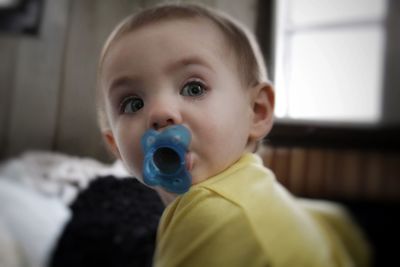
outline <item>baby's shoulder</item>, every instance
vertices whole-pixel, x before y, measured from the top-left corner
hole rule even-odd
[[[187,220],[198,221],[198,220],[205,221],[230,221],[239,219],[244,216],[242,209],[234,202],[225,196],[211,190],[210,188],[199,187],[192,190],[192,189],[180,198],[170,210],[174,213],[173,216]]]
[[[264,255],[250,224],[246,217],[240,208],[222,196],[206,188],[196,188],[195,190],[191,190],[180,197],[175,207],[171,207],[169,212],[173,212],[172,216],[165,216],[161,223],[161,227],[159,228],[157,249],[159,258],[169,258],[169,256],[180,263],[172,266],[189,266],[187,258],[192,262],[202,262],[201,266],[237,266],[238,262],[245,261],[251,266],[255,265],[248,261],[265,261]],[[210,259],[212,263],[206,264]],[[252,258],[247,258],[250,254]],[[240,266],[245,266],[243,262]],[[185,260],[185,264],[181,263]]]

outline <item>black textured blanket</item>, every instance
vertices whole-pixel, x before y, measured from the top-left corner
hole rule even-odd
[[[72,215],[71,219],[66,226],[53,253],[50,265],[52,267],[89,267],[93,266],[100,267],[104,266],[115,267],[151,266],[158,222],[164,207],[157,194],[152,190],[139,183],[136,179],[131,178],[123,179],[117,179],[111,176],[96,178],[87,189],[80,193],[76,200],[71,204]]]

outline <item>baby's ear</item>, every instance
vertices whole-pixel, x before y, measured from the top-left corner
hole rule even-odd
[[[113,154],[116,158],[121,159],[121,156],[119,150],[115,141],[115,139],[111,130],[106,130],[102,132],[103,137],[107,145],[108,150]]]
[[[249,90],[252,90],[252,116],[253,114],[249,138],[252,140],[257,141],[261,139],[267,135],[270,131],[273,125],[274,113],[274,108],[275,100],[274,91],[271,84],[263,82],[259,84]]]

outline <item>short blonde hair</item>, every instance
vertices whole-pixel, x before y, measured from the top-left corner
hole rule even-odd
[[[99,125],[101,130],[109,129],[108,121],[104,107],[104,100],[100,84],[100,77],[103,63],[111,46],[128,33],[140,28],[156,22],[180,19],[202,18],[210,21],[218,27],[226,40],[227,45],[232,49],[237,58],[237,63],[238,71],[247,86],[255,85],[267,80],[267,74],[265,65],[260,48],[255,39],[253,34],[235,20],[227,15],[200,5],[194,4],[161,4],[140,11],[125,18],[112,32],[107,39],[103,47],[98,64],[98,72],[97,101],[97,109]]]

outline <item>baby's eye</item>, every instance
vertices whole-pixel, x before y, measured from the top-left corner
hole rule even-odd
[[[144,103],[142,99],[135,96],[130,96],[124,99],[123,100],[121,104],[121,108],[120,108],[122,113],[134,113],[140,110],[144,105]]]
[[[186,96],[196,97],[201,96],[206,93],[206,90],[204,85],[200,82],[196,81],[192,81],[192,82],[187,83],[182,89],[180,93],[181,95]]]

